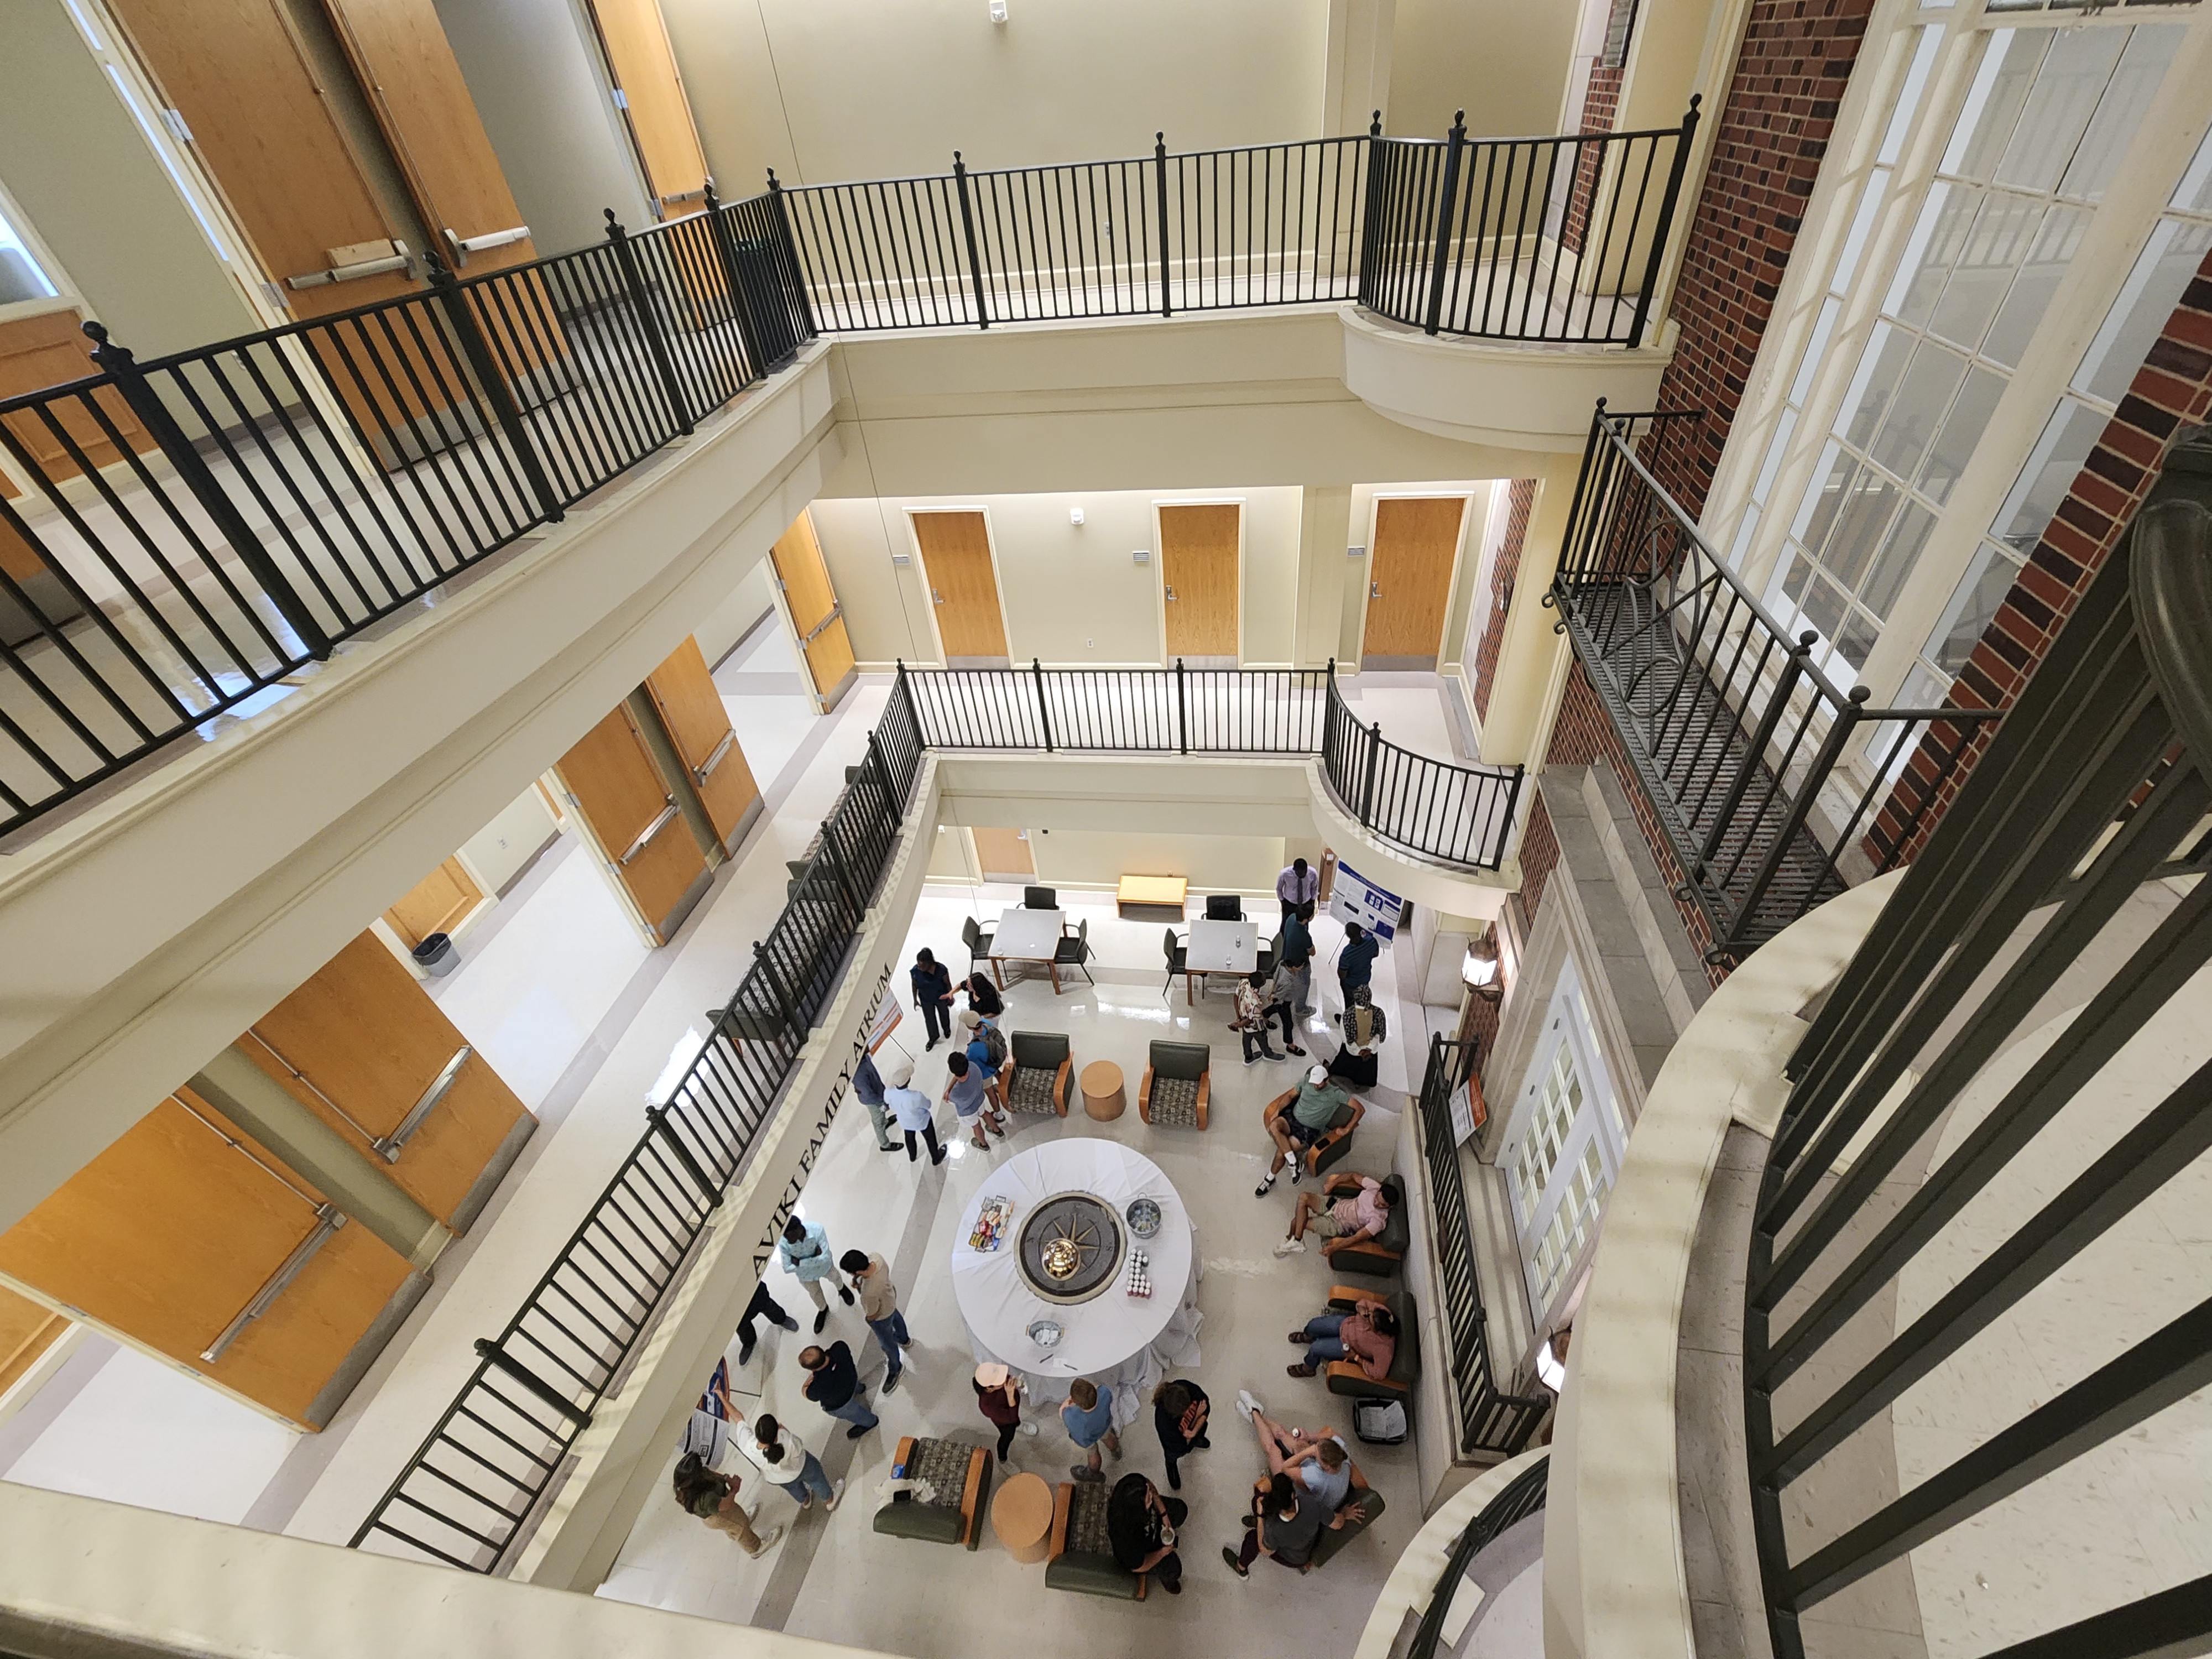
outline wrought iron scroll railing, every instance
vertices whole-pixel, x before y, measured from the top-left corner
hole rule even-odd
[[[812,1027],[840,985],[865,913],[890,863],[921,768],[922,750],[910,702],[895,695],[811,855],[792,884],[792,896],[700,1050],[665,1103],[647,1107],[646,1130],[516,1314],[496,1338],[478,1340],[475,1371],[351,1539],[351,1545],[483,1572],[497,1571],[528,1531],[599,1404],[622,1380],[719,1205],[776,1111]]]
[[[1549,598],[1663,832],[1682,883],[1676,896],[1698,906],[1711,932],[1710,959],[1732,963],[1814,906],[1896,863],[1921,829],[1918,811],[1899,823],[1883,811],[1898,776],[1917,754],[1931,781],[1922,799],[1937,798],[1992,711],[1946,706],[1931,708],[1869,708],[1866,688],[1841,689],[1816,659],[1820,637],[1808,630],[1795,641],[1654,477],[1654,468],[1699,418],[1694,412],[1609,413],[1601,401],[1593,419],[1558,570]]]
[[[1460,764],[1415,754],[1382,738],[1379,723],[1360,724],[1343,698],[1334,670],[1118,670],[1046,669],[1035,661],[1027,668],[898,669],[927,744],[949,749],[1198,755],[1319,754],[1324,775],[1340,804],[1376,837],[1436,861],[1466,869],[1496,870],[1511,845],[1523,769]]]
[[[2139,1559],[2121,1550],[2081,1571],[2082,1540],[2112,1524],[2112,1492],[2158,1536],[2180,1537],[2204,1491],[2204,1390],[2212,1385],[2212,1305],[2202,1263],[2172,1256],[2174,1217],[2199,1215],[2212,1132],[2212,1084],[2199,987],[2212,955],[2212,445],[2177,448],[2125,541],[2097,574],[1806,1031],[1786,1068],[1792,1083],[1752,1213],[1742,1365],[1752,1511],[1774,1651],[1784,1659],[1836,1651],[1866,1615],[1831,1600],[1844,1591],[1953,1607],[1950,1640],[2003,1659],[2203,1652],[2212,1642],[2212,1588],[2198,1552]],[[1972,1570],[2000,1526],[2012,1593],[1988,1599]]]

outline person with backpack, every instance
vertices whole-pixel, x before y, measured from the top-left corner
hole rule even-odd
[[[1008,1055],[1007,1040],[994,1021],[979,1016],[973,1009],[963,1010],[957,1018],[964,1048],[971,1067],[989,1079],[987,1092],[994,1109],[1004,1109],[1004,1102],[998,1082]]]
[[[731,1535],[750,1557],[758,1558],[780,1540],[785,1529],[781,1525],[774,1526],[764,1537],[756,1534],[751,1525],[751,1516],[739,1505],[736,1495],[743,1482],[738,1477],[713,1470],[697,1453],[687,1452],[679,1458],[673,1474],[674,1496],[681,1507],[711,1528]]]

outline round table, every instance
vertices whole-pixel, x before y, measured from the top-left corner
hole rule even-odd
[[[1117,1063],[1109,1060],[1096,1060],[1084,1066],[1080,1074],[1080,1086],[1085,1113],[1093,1120],[1104,1121],[1120,1118],[1126,1108],[1123,1073]]]
[[[1106,1373],[1148,1348],[1182,1310],[1193,1275],[1193,1240],[1189,1214],[1173,1186],[1151,1160],[1112,1139],[1076,1139],[1052,1141],[1018,1153],[992,1170],[964,1207],[951,1249],[951,1270],[957,1304],[978,1350],[1034,1378],[1060,1379]],[[1152,1239],[1137,1240],[1122,1227],[1122,1258],[1107,1286],[1090,1300],[1069,1305],[1051,1303],[1033,1291],[1017,1265],[1022,1224],[1042,1200],[1071,1191],[1093,1194],[1121,1213],[1138,1196],[1151,1196],[1161,1206],[1162,1225]],[[1007,1199],[1013,1207],[1008,1231],[997,1249],[978,1252],[969,1243],[979,1212],[988,1199]],[[1127,1250],[1132,1247],[1147,1251],[1153,1295],[1138,1299],[1126,1295]],[[1057,1346],[1041,1349],[1027,1333],[1030,1323],[1049,1317],[1063,1327]]]
[[[1044,1560],[1049,1553],[1055,1500],[1052,1487],[1036,1474],[1024,1472],[1014,1474],[1002,1484],[991,1502],[990,1518],[994,1534],[1016,1560],[1030,1565]]]

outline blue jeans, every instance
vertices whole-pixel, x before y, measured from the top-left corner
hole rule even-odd
[[[1308,1344],[1307,1363],[1340,1360],[1346,1357],[1344,1344],[1338,1333],[1346,1315],[1340,1313],[1332,1313],[1311,1318],[1304,1328]]]
[[[842,1406],[823,1407],[829,1414],[843,1419],[857,1427],[866,1429],[877,1426],[878,1420],[866,1401],[864,1392],[856,1390],[852,1398]]]
[[[834,1500],[834,1491],[818,1459],[812,1452],[804,1453],[805,1462],[798,1479],[777,1483],[796,1501],[803,1504],[812,1496],[826,1503]]]
[[[902,1367],[899,1348],[910,1340],[902,1310],[895,1309],[886,1319],[866,1322],[886,1354],[888,1362],[885,1382],[900,1376]]]

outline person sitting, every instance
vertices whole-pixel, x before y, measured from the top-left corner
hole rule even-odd
[[[1296,1185],[1303,1176],[1303,1152],[1332,1127],[1337,1114],[1351,1099],[1352,1091],[1319,1064],[1310,1067],[1289,1109],[1276,1115],[1268,1127],[1276,1149],[1266,1174],[1255,1188],[1255,1196],[1266,1197],[1286,1161],[1291,1164],[1291,1181]]]
[[[1343,1043],[1328,1065],[1331,1073],[1343,1079],[1354,1090],[1374,1088],[1377,1081],[1380,1048],[1387,1034],[1387,1022],[1382,1010],[1373,1003],[1371,986],[1364,985],[1354,989],[1341,1019],[1344,1033]]]
[[[1270,1474],[1284,1474],[1300,1482],[1310,1496],[1350,1522],[1365,1519],[1365,1504],[1352,1498],[1353,1490],[1367,1486],[1340,1435],[1325,1425],[1311,1432],[1288,1427],[1267,1417],[1261,1403],[1246,1394],[1240,1404],[1249,1401],[1249,1415]]]
[[[1310,1572],[1314,1551],[1323,1529],[1343,1527],[1349,1517],[1336,1516],[1330,1509],[1286,1474],[1278,1473],[1257,1483],[1246,1534],[1240,1548],[1224,1546],[1223,1555],[1227,1565],[1241,1577],[1249,1577],[1251,1564],[1263,1549],[1282,1565]]]
[[[1003,1117],[996,1111],[996,1082],[983,1068],[972,1063],[965,1051],[957,1051],[947,1056],[948,1082],[943,1098],[951,1103],[959,1121],[971,1127],[974,1146],[984,1150],[989,1149],[984,1128],[1003,1138],[1006,1133]]]
[[[971,975],[963,988],[968,994],[969,1009],[981,1018],[995,1018],[1005,1012],[1003,998],[988,975],[979,971]]]
[[[1170,1595],[1182,1593],[1182,1563],[1176,1549],[1177,1530],[1188,1516],[1188,1504],[1179,1498],[1163,1498],[1152,1482],[1142,1474],[1130,1473],[1118,1480],[1108,1499],[1107,1529],[1111,1551],[1122,1570],[1136,1574],[1151,1574]]]
[[[1267,1006],[1263,993],[1270,988],[1269,975],[1255,971],[1237,983],[1236,993],[1236,1016],[1231,1027],[1239,1032],[1243,1045],[1244,1063],[1248,1066],[1261,1059],[1278,1063],[1287,1057],[1275,1051],[1269,1040],[1269,1021],[1273,1010]]]
[[[1322,1240],[1322,1253],[1328,1257],[1359,1239],[1379,1237],[1389,1222],[1391,1205],[1379,1182],[1372,1177],[1342,1170],[1325,1176],[1322,1192],[1298,1194],[1288,1236],[1273,1248],[1278,1257],[1304,1251],[1304,1236],[1310,1229]]]
[[[1289,1375],[1300,1377],[1315,1376],[1321,1364],[1346,1359],[1356,1361],[1369,1379],[1380,1382],[1387,1377],[1395,1352],[1397,1329],[1395,1319],[1382,1300],[1362,1295],[1350,1312],[1329,1312],[1310,1320],[1304,1327],[1290,1334],[1290,1341],[1306,1346],[1306,1359],[1286,1368]]]

